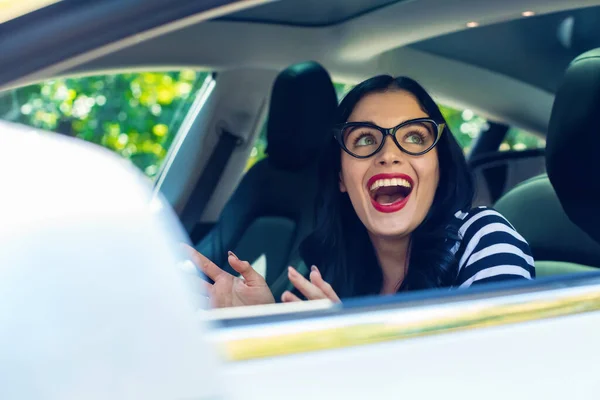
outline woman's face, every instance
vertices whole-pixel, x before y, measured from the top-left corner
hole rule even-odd
[[[377,153],[366,159],[358,159],[342,151],[340,181],[340,191],[348,193],[355,212],[371,235],[387,237],[403,237],[413,232],[423,221],[432,204],[439,180],[439,165],[436,147],[422,156],[412,156],[402,152],[388,136],[383,148]],[[347,122],[370,122],[384,128],[392,128],[407,120],[429,117],[412,94],[401,90],[391,90],[385,92],[368,94],[358,102]]]

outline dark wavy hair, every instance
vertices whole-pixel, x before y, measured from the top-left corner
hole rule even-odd
[[[339,175],[341,167],[341,149],[332,135],[319,161],[319,194],[316,206],[316,229],[301,243],[300,252],[306,265],[316,265],[341,298],[379,294],[383,284],[383,274],[367,231],[354,210],[347,193],[339,191]],[[437,145],[440,178],[432,206],[420,226],[412,233],[409,266],[407,274],[399,290],[413,290],[451,286],[457,274],[458,264],[451,249],[459,242],[458,225],[453,223],[455,212],[471,208],[474,192],[473,180],[462,151],[447,125]],[[446,122],[434,100],[417,82],[409,78],[381,75],[369,79],[354,87],[345,97],[338,108],[335,123],[340,124],[346,122],[358,102],[368,94],[393,90],[407,91],[416,98],[425,112],[438,123]]]

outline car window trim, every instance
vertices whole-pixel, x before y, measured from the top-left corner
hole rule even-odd
[[[176,157],[199,114],[208,100],[216,84],[216,74],[213,72],[207,76],[195,95],[193,102],[183,120],[167,153],[154,182],[154,196],[158,196],[165,181],[167,175]]]
[[[406,340],[418,337],[448,334],[460,331],[523,323],[561,317],[600,310],[600,271],[566,276],[550,277],[532,281],[506,282],[473,287],[466,290],[429,290],[404,294],[397,296],[377,296],[354,300],[327,307],[320,303],[315,309],[300,310],[287,314],[275,309],[271,310],[271,314],[247,317],[219,318],[219,310],[205,312],[205,318],[213,320],[215,337],[224,350],[227,358],[232,361],[243,361],[344,347],[350,347],[396,340]],[[406,319],[417,314],[435,316],[417,321]],[[474,310],[481,314],[484,318],[474,315]],[[413,331],[407,333],[408,324]]]

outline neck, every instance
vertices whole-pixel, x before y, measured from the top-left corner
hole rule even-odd
[[[371,241],[383,273],[383,279],[382,294],[392,294],[396,293],[404,279],[408,268],[408,256],[410,240],[410,236],[395,238],[389,238],[372,235],[370,235]]]

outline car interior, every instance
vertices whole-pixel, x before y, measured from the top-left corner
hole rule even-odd
[[[280,294],[289,287],[286,270],[289,264],[298,265],[300,258],[297,252],[300,243],[311,231],[314,220],[313,211],[317,193],[317,159],[328,138],[326,129],[337,106],[337,99],[334,87],[328,73],[316,62],[307,62],[291,66],[279,74],[275,81],[271,95],[266,135],[268,140],[267,157],[251,167],[243,177],[221,213],[217,222],[196,246],[199,251],[231,273],[235,273],[226,260],[228,250],[232,249],[241,259],[256,261],[262,257],[269,267],[263,269],[267,282],[275,294]]]
[[[531,245],[539,277],[596,271],[600,268],[600,249],[593,210],[594,185],[581,171],[575,147],[565,139],[565,131],[573,130],[579,144],[592,133],[584,128],[591,120],[577,121],[561,114],[568,101],[583,101],[573,94],[555,105],[555,95],[561,91],[565,70],[578,55],[600,46],[600,5],[595,1],[532,1],[418,0],[287,0],[267,3],[170,32],[105,55],[65,71],[61,77],[104,75],[109,71],[168,71],[184,67],[207,73],[154,179],[157,190],[173,205],[196,248],[225,269],[227,250],[250,262],[265,277],[276,297],[289,288],[285,267],[299,264],[298,245],[313,227],[317,177],[315,161],[324,142],[331,117],[344,90],[366,78],[379,74],[406,75],[420,82],[442,104],[460,110],[468,110],[487,122],[465,153],[478,187],[475,205],[492,206],[502,213]],[[558,146],[574,148],[568,157],[542,148],[502,148],[513,130],[523,131],[542,143],[562,133]],[[566,79],[584,86],[595,83],[584,68],[571,70]],[[0,98],[0,119],[21,106],[16,96]],[[260,139],[266,143],[265,156],[247,168]],[[36,83],[56,76],[38,76]],[[589,207],[584,214],[576,206]],[[579,151],[593,151],[591,145]]]

